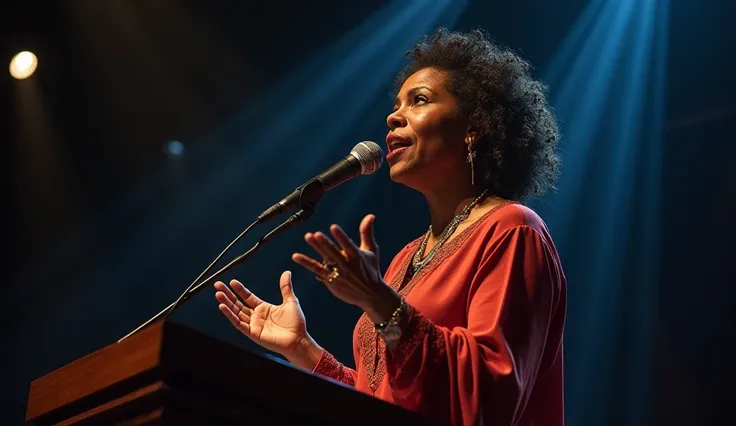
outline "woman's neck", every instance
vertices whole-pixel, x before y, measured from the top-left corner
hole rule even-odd
[[[482,190],[479,188],[468,185],[461,188],[457,186],[445,188],[438,188],[430,192],[429,191],[424,194],[428,204],[432,229],[432,235],[435,239],[441,234],[450,223],[456,215],[460,213],[465,207],[479,196]]]

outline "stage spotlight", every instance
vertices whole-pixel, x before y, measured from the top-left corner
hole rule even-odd
[[[17,79],[24,79],[29,77],[33,74],[37,67],[38,63],[36,55],[29,51],[23,51],[14,56],[10,63],[9,69],[11,76]]]

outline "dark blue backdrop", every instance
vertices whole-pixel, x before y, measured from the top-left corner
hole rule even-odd
[[[569,310],[566,340],[566,408],[569,425],[711,424],[733,399],[729,380],[734,378],[734,279],[732,215],[735,211],[736,179],[729,126],[735,117],[733,4],[724,0],[704,3],[685,0],[591,0],[491,2],[473,1],[353,1],[349,7],[286,2],[246,5],[239,2],[156,1],[100,2],[88,0],[38,7],[19,1],[4,3],[2,54],[9,59],[18,49],[33,49],[40,57],[35,77],[21,82],[2,77],[4,143],[1,168],[6,190],[1,310],[3,390],[0,424],[21,424],[29,381],[112,342],[168,304],[255,215],[309,177],[334,163],[361,140],[384,141],[393,78],[415,38],[441,25],[457,29],[485,28],[502,44],[513,46],[536,66],[535,75],[547,82],[562,128],[563,173],[557,192],[532,203],[549,225],[562,256],[569,283]],[[268,301],[279,301],[278,277],[284,269],[294,269],[295,289],[306,312],[310,333],[345,363],[353,365],[350,338],[358,311],[335,300],[317,281],[290,263],[290,253],[305,249],[302,233],[339,223],[357,239],[357,225],[366,212],[377,214],[377,236],[387,265],[391,255],[426,229],[428,219],[421,196],[391,182],[384,167],[371,177],[362,177],[326,194],[311,222],[277,238],[252,260],[231,272]],[[245,348],[262,351],[233,330],[220,315],[210,291],[204,291],[172,316],[176,320]],[[183,141],[184,156],[172,156],[164,149],[170,140]],[[255,235],[236,247],[239,253],[254,242]]]

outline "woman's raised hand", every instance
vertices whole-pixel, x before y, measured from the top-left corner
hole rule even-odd
[[[373,228],[375,216],[371,214],[364,217],[359,228],[361,241],[359,245],[355,244],[345,232],[337,225],[331,225],[330,230],[336,242],[332,241],[328,236],[321,232],[305,234],[305,241],[323,258],[322,262],[300,253],[295,253],[291,259],[311,272],[326,285],[327,289],[340,300],[359,307],[376,323],[386,321],[401,303],[401,298],[382,278],[379,263],[379,248],[374,236]]]

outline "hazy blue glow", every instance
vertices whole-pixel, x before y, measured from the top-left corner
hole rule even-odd
[[[167,143],[167,150],[168,154],[174,157],[178,157],[183,156],[184,152],[184,146],[180,141],[176,140],[172,140]]]
[[[667,1],[593,0],[583,12],[545,71],[544,80],[551,87],[552,104],[561,123],[564,165],[558,193],[546,199],[539,209],[549,225],[562,254],[569,280],[569,305],[566,350],[566,386],[567,420],[570,425],[585,425],[603,417],[615,417],[614,423],[633,425],[651,424],[646,410],[652,405],[646,390],[651,371],[652,324],[656,290],[658,189],[661,170],[660,147],[667,30]],[[622,401],[617,402],[622,409],[612,413],[608,412],[614,394],[623,394]],[[623,366],[625,371],[609,371],[613,366]],[[622,341],[632,346],[620,347]]]

